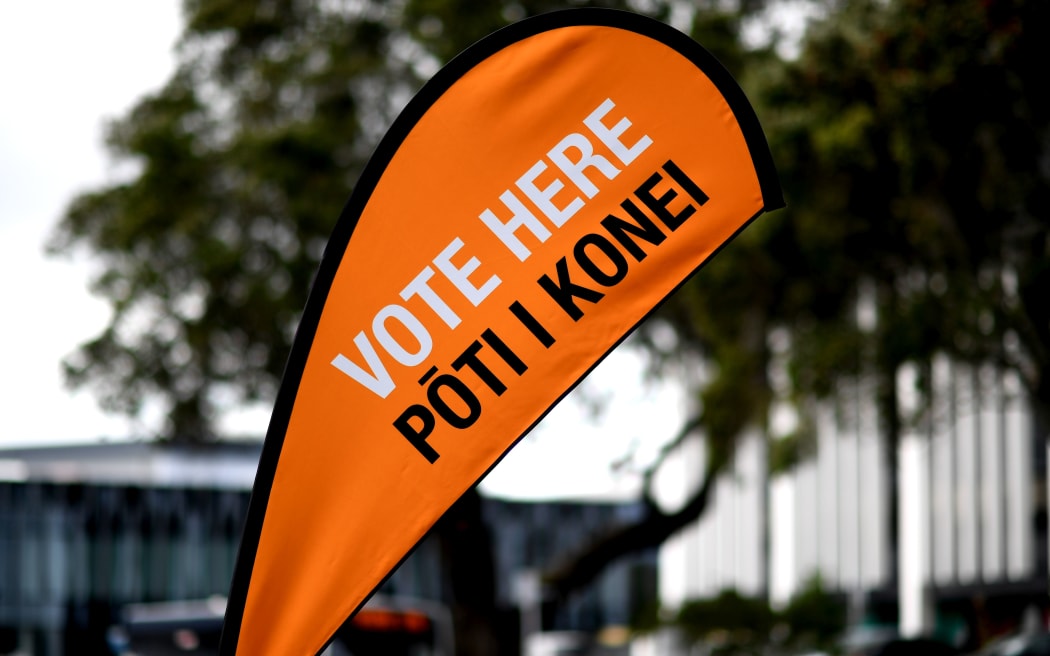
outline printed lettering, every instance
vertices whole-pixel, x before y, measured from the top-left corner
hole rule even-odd
[[[427,283],[434,274],[433,270],[428,266],[407,286],[403,289],[400,295],[403,300],[407,301],[418,295],[445,323],[450,328],[456,328],[460,322],[460,318],[448,305]]]
[[[553,201],[553,197],[564,188],[564,183],[556,177],[543,189],[538,188],[535,181],[538,176],[549,168],[542,160],[537,162],[522,176],[517,180],[516,185],[544,214],[555,226],[560,227],[579,211],[584,205],[583,200],[575,196],[564,209],[557,207]]]
[[[440,457],[437,451],[427,443],[427,439],[432,433],[436,423],[433,412],[425,406],[418,404],[412,404],[394,420],[393,425],[409,442],[415,448],[432,464]]]
[[[624,165],[628,165],[652,144],[652,139],[647,135],[643,135],[630,147],[626,146],[620,139],[624,132],[633,125],[625,116],[612,127],[608,128],[602,120],[615,106],[611,99],[607,99],[585,119],[584,123],[606,147],[616,155]]]
[[[394,389],[395,385],[391,376],[386,369],[367,335],[362,330],[353,340],[359,351],[363,356],[369,369],[366,370],[340,353],[331,361],[332,365],[380,397],[385,399]]]
[[[606,287],[611,287],[622,281],[628,272],[628,264],[626,259],[612,243],[602,235],[591,233],[580,238],[574,248],[574,256],[581,269],[595,282]],[[594,261],[591,254],[595,249],[603,254],[612,266],[612,271],[608,273]],[[588,251],[588,246],[594,247]]]
[[[556,341],[548,330],[519,302],[515,301],[509,308],[512,313],[527,330],[546,348],[550,348]]]
[[[500,195],[500,199],[503,203],[512,213],[511,219],[504,224],[490,209],[485,209],[479,217],[489,229],[520,261],[524,261],[531,255],[531,251],[517,236],[517,231],[522,228],[526,229],[541,243],[545,242],[551,235],[550,230],[539,221],[511,191],[507,190]]]
[[[547,275],[542,276],[538,281],[540,285],[574,322],[583,317],[583,312],[576,304],[574,299],[580,299],[592,303],[596,303],[604,297],[603,293],[573,283],[570,279],[567,261],[563,256],[556,264],[557,283]]]
[[[478,269],[480,262],[477,257],[470,257],[462,267],[458,267],[451,263],[451,258],[459,252],[463,245],[463,241],[457,237],[433,260],[434,264],[463,295],[476,307],[497,287],[502,283],[498,276],[493,275],[480,287],[476,287],[470,280],[470,275]]]
[[[373,320],[372,328],[376,339],[391,356],[400,363],[406,366],[414,366],[422,362],[430,354],[432,347],[432,340],[429,333],[425,327],[410,311],[399,305],[388,305],[378,312]],[[416,351],[411,351],[402,345],[390,332],[387,327],[387,321],[393,319],[399,324],[416,340]]]
[[[482,343],[476,340],[451,364],[454,370],[459,371],[465,366],[477,375],[497,396],[501,396],[506,390],[506,386],[478,357],[478,353],[482,347]]]
[[[442,374],[434,379],[427,389],[427,397],[431,406],[447,423],[455,428],[462,429],[468,428],[477,421],[481,413],[481,405],[479,400],[469,387],[456,377],[450,374]],[[443,389],[451,392],[451,400],[456,401],[463,413],[459,413],[446,399],[447,394],[442,394]]]
[[[646,242],[655,246],[661,244],[666,236],[653,221],[638,208],[629,198],[621,202],[621,206],[636,222],[635,224],[611,214],[601,221],[602,227],[639,263],[648,255],[629,234]]]
[[[486,329],[482,334],[482,340],[494,350],[501,358],[514,372],[520,376],[526,372],[528,368],[524,362],[490,329]]]
[[[573,133],[563,138],[555,148],[548,152],[548,157],[588,198],[592,198],[598,193],[599,189],[587,176],[584,171],[589,168],[595,168],[604,175],[606,179],[613,180],[621,171],[610,163],[607,158],[594,152],[591,142],[581,134]],[[576,149],[580,154],[578,161],[574,162],[567,157],[566,151],[571,148]]]

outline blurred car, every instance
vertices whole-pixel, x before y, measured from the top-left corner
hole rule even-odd
[[[958,649],[942,641],[930,638],[896,638],[872,647],[868,650],[860,653],[864,656],[954,656],[961,653]]]
[[[1009,635],[996,640],[974,653],[974,656],[1050,656],[1050,633],[1039,631]]]
[[[961,653],[958,649],[942,641],[933,638],[923,637],[904,638],[900,636],[895,627],[881,626],[858,626],[846,633],[840,645],[844,656],[955,656]]]
[[[582,632],[564,631],[549,631],[533,634],[527,637],[524,647],[524,656],[584,656],[587,652],[588,636]]]

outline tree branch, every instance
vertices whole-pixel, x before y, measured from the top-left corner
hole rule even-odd
[[[646,495],[645,507],[647,512],[642,519],[632,524],[620,527],[591,543],[565,561],[545,573],[543,583],[556,600],[566,599],[567,595],[591,582],[609,565],[623,556],[659,546],[675,533],[701,516],[707,507],[713,485],[722,467],[722,460],[710,464],[705,470],[703,482],[700,487],[684,505],[673,513],[665,513]]]

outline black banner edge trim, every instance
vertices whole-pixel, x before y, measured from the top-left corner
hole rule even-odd
[[[713,54],[689,36],[657,19],[627,11],[602,8],[574,8],[537,15],[501,28],[464,49],[425,83],[397,116],[369,158],[337,220],[323,254],[284,368],[263,445],[237,552],[219,644],[219,656],[235,656],[238,645],[246,603],[269,498],[298,389],[331,286],[355,227],[377,184],[408,135],[426,112],[465,74],[497,52],[533,36],[564,27],[591,26],[620,28],[652,38],[686,57],[715,84],[730,107],[745,138],[760,185],[764,207],[693,270],[556,399],[466,490],[476,487],[531,430],[672,295],[763,212],[778,209],[785,205],[774,162],[756,113],[737,81]],[[347,617],[353,617],[429,534],[429,529]]]

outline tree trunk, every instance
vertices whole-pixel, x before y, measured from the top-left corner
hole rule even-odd
[[[680,509],[672,513],[664,513],[653,502],[647,502],[645,516],[637,522],[621,527],[598,539],[544,574],[545,591],[553,595],[556,601],[563,600],[571,593],[592,582],[609,565],[624,556],[660,546],[671,536],[700,517],[707,508],[709,499],[719,468],[709,468],[700,488]]]
[[[495,654],[512,654],[517,652],[517,631],[506,631],[506,624],[497,609],[496,596],[495,567],[492,542],[488,527],[483,520],[480,494],[473,487],[452,506],[435,526],[452,600],[452,609],[457,656],[491,656]]]

